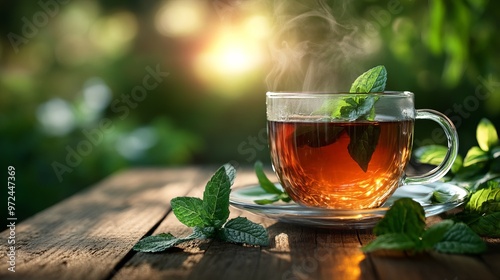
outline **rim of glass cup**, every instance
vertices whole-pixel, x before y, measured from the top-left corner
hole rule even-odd
[[[379,92],[361,93],[339,92],[310,92],[306,91],[302,92],[298,92],[278,91],[279,92],[268,91],[265,96],[273,98],[276,97],[299,98],[303,98],[322,97],[322,98],[331,96],[332,97],[360,95],[366,96],[367,95],[373,95],[397,97],[413,97],[414,95],[411,91],[389,91]]]

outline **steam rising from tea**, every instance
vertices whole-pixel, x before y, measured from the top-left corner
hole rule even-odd
[[[349,9],[350,1],[337,1],[333,4],[328,4],[322,0],[313,1],[287,0],[276,0],[273,7],[274,29],[270,44],[270,53],[272,57],[273,67],[266,80],[268,91],[303,91],[326,92],[344,91],[349,89],[349,85],[356,73],[360,72],[357,67],[359,60],[366,56],[367,52],[363,43],[363,38],[359,32],[360,28],[355,25]]]

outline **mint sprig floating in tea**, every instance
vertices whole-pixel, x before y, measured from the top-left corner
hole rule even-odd
[[[193,233],[186,237],[176,237],[169,233],[163,233],[153,236],[146,237],[138,242],[132,249],[142,252],[158,252],[166,250],[181,243],[195,239],[203,239],[214,238],[227,242],[254,245],[267,246],[269,242],[267,232],[265,228],[243,217],[238,217],[227,221],[229,214],[229,200],[230,188],[234,181],[236,171],[231,164],[226,164],[219,168],[206,185],[203,195],[203,199],[192,197],[178,197],[171,200],[171,206],[174,213],[179,221],[189,227],[193,227]]]
[[[278,201],[289,202],[291,201],[291,199],[286,192],[276,187],[276,185],[269,180],[263,170],[263,166],[262,162],[258,161],[254,165],[254,169],[260,185],[261,187],[266,193],[274,195],[273,197],[266,199],[255,200],[254,202],[261,205],[270,204]]]
[[[350,91],[352,93],[360,93],[379,92],[383,92],[385,89],[387,77],[387,72],[384,66],[380,65],[367,71],[361,75],[355,80],[351,86]]]
[[[329,127],[321,125],[303,127],[294,131],[293,137],[298,147],[306,145],[313,147],[322,147],[336,142],[343,133],[347,133],[350,139],[348,150],[350,155],[358,164],[363,171],[366,172],[370,161],[378,143],[380,132],[380,128],[377,124],[367,123],[363,123],[358,125]],[[380,65],[373,68],[360,75],[354,82],[350,88],[350,92],[358,94],[346,98],[326,101],[316,113],[329,114],[332,119],[351,122],[363,120],[370,121],[374,121],[375,117],[375,104],[378,100],[379,96],[371,94],[364,95],[363,93],[383,92],[386,84],[387,74],[385,67]]]
[[[470,193],[469,199],[465,206],[464,210],[454,216],[455,220],[463,222],[478,234],[482,236],[496,237],[500,237],[500,144],[497,132],[493,124],[488,119],[482,118],[477,127],[476,134],[478,145],[471,147],[464,158],[459,154],[445,180],[466,188]],[[447,151],[447,147],[439,145],[422,146],[415,150],[415,157],[418,162],[426,164],[435,165],[439,164],[444,158]],[[433,199],[439,202],[446,202],[450,194],[438,193],[433,194]]]
[[[371,252],[379,250],[393,250],[415,252],[430,251],[434,250],[438,252],[454,254],[477,254],[486,251],[486,245],[482,239],[464,223],[457,223],[451,220],[444,220],[425,229],[425,213],[423,207],[418,203],[409,198],[402,198],[395,201],[382,220],[378,222],[373,231],[377,238],[362,248],[363,252]]]

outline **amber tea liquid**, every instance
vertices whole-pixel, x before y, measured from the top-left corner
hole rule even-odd
[[[281,179],[281,183],[293,200],[303,205],[339,209],[361,209],[378,207],[392,194],[399,185],[410,155],[413,135],[413,120],[369,122],[312,122],[307,120],[294,122],[269,121],[268,126],[272,163],[276,172]]]

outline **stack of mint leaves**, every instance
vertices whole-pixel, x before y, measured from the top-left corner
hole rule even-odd
[[[217,170],[206,185],[203,195],[203,199],[192,197],[178,197],[171,200],[171,206],[174,213],[178,220],[185,225],[193,228],[193,232],[189,236],[183,237],[176,237],[169,233],[163,233],[153,236],[146,237],[138,242],[132,249],[142,252],[159,252],[164,251],[181,243],[197,239],[206,239],[210,238],[233,243],[261,246],[268,246],[269,242],[267,232],[265,228],[243,217],[238,217],[227,221],[229,216],[229,201],[230,187],[234,182],[236,171],[234,167],[229,164],[225,164]]]

